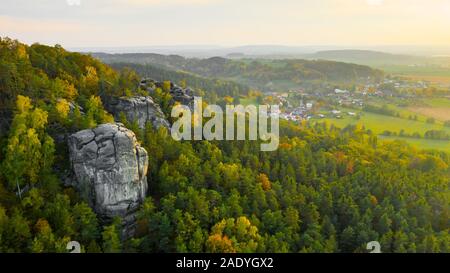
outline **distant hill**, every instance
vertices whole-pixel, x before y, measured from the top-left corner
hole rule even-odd
[[[203,96],[211,101],[219,97],[230,96],[236,98],[242,95],[247,95],[250,90],[248,86],[237,83],[233,81],[221,80],[213,78],[208,78],[196,75],[188,72],[166,69],[159,65],[128,63],[112,63],[111,66],[119,71],[125,68],[130,68],[138,73],[142,78],[151,78],[158,81],[165,81],[169,80],[179,85],[183,85],[184,84],[194,89],[194,94],[199,95],[203,92]]]
[[[186,58],[178,55],[164,55],[152,53],[129,53],[119,54],[97,53],[91,53],[92,56],[101,60],[106,63],[124,63],[147,64],[156,64],[163,65],[168,67],[172,67],[172,66],[176,67],[182,65],[186,62]]]
[[[428,64],[433,62],[437,60],[430,57],[416,56],[408,55],[394,54],[376,51],[366,50],[328,50],[326,51],[320,51],[316,53],[308,55],[306,58],[309,59],[320,59],[338,61],[355,63],[360,64],[376,66],[381,65],[403,65],[424,64]]]
[[[128,63],[158,65],[168,69],[193,73],[201,76],[231,80],[256,88],[267,91],[282,90],[288,88],[293,88],[298,87],[303,84],[318,83],[361,83],[379,81],[383,76],[383,72],[363,65],[324,60],[286,59],[277,59],[273,60],[263,59],[241,59],[237,60],[220,57],[214,57],[206,59],[192,58],[185,58],[177,55],[141,54],[116,54],[94,53],[92,55],[107,63]]]
[[[305,58],[306,55],[313,54],[324,51],[340,51],[357,50],[364,51],[385,52],[393,54],[415,56],[450,56],[450,48],[445,46],[434,46],[436,47],[422,46],[394,45],[388,46],[358,46],[320,45],[287,46],[285,45],[248,45],[233,47],[228,47],[208,45],[187,45],[183,46],[147,46],[125,47],[91,47],[71,48],[70,51],[81,52],[94,52],[117,53],[153,53],[165,55],[178,55],[189,58],[207,58],[216,56],[225,57],[230,54],[237,53],[244,54],[246,58],[263,58],[267,59],[282,58],[298,58]]]

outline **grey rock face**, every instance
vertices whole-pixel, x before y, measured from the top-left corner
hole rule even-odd
[[[139,97],[125,98],[126,97],[118,98],[113,98],[105,104],[106,109],[111,113],[112,113],[116,121],[120,121],[120,114],[123,113],[129,122],[133,122],[136,120],[138,122],[139,128],[144,129],[147,123],[151,123],[154,129],[158,129],[161,127],[169,128],[170,124],[165,118],[158,104],[153,101],[151,97],[147,96],[147,97],[143,96]]]
[[[182,89],[181,87],[175,85],[172,89],[171,87],[170,93],[175,101],[180,102],[181,104],[190,106],[193,105],[194,98],[192,94],[193,93],[191,89],[187,88],[186,89]]]
[[[171,96],[173,97],[173,101],[181,103],[182,105],[186,105],[193,109],[193,100],[194,102],[193,90],[189,88],[184,89],[179,86],[176,85],[171,82],[170,91]],[[146,90],[151,94],[153,93],[155,88],[163,88],[163,82],[156,81],[152,79],[143,79],[140,84],[141,88]]]
[[[68,140],[71,164],[75,177],[72,183],[82,194],[87,196],[90,204],[101,219],[107,221],[116,216],[123,217],[126,227],[134,223],[134,213],[145,198],[148,186],[147,182],[148,156],[146,150],[138,145],[134,132],[125,128],[121,123],[116,124],[103,124],[94,129],[82,130],[70,136]]]

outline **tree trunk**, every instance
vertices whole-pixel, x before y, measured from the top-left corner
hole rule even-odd
[[[21,196],[21,190],[19,184],[18,179],[16,179],[16,182],[19,196],[20,200],[22,199]]]

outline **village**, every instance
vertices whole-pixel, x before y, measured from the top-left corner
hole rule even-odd
[[[325,92],[307,90],[300,88],[281,93],[275,92],[269,94],[279,103],[280,109],[280,119],[295,121],[309,120],[313,118],[321,119],[326,117],[340,119],[345,116],[358,117],[358,110],[362,110],[369,101],[375,98],[396,97],[400,99],[406,99],[412,96],[411,94],[401,94],[393,91],[398,90],[412,88],[427,88],[427,83],[420,81],[416,82],[391,79],[385,79],[382,83],[374,84],[369,83],[353,91],[328,86]],[[343,111],[342,108],[349,109],[353,109],[350,111]]]

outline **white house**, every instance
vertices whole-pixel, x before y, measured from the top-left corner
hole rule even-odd
[[[335,94],[346,94],[350,92],[347,90],[336,89],[334,90]]]

